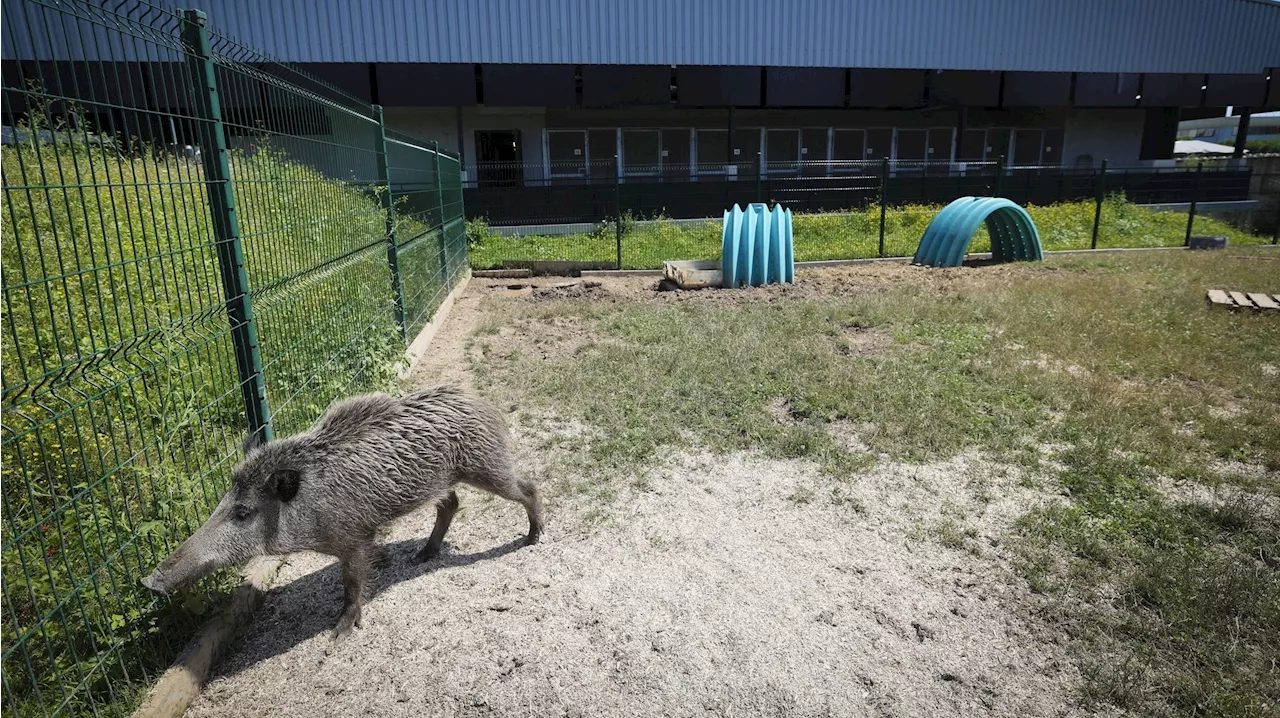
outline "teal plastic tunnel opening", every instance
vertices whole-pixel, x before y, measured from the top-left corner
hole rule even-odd
[[[913,259],[913,264],[935,267],[956,267],[961,265],[979,226],[985,223],[990,237],[993,259],[998,262],[1021,261],[1042,261],[1043,254],[1038,232],[1031,218],[1023,208],[1008,199],[988,197],[962,197],[947,205],[929,224]]]

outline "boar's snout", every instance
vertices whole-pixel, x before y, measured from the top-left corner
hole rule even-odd
[[[140,579],[140,583],[154,594],[161,596],[169,595],[168,589],[154,572],[153,574]]]

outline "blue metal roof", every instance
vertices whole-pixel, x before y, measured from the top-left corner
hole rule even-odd
[[[185,0],[162,0],[169,5],[196,5],[207,11],[212,26],[283,59],[298,62],[534,63],[808,66],[1099,72],[1252,73],[1280,65],[1280,4],[1255,0],[788,0]]]

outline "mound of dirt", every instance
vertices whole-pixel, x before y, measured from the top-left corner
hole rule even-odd
[[[584,281],[580,282],[564,282],[543,286],[533,287],[532,298],[538,300],[583,299],[592,299],[608,296],[609,292],[603,288],[601,282],[595,281]]]

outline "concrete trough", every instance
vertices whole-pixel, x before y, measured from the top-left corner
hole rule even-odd
[[[681,289],[717,288],[723,286],[723,275],[720,260],[693,260],[691,261],[674,261],[664,262],[663,271],[663,277],[673,283]]]

